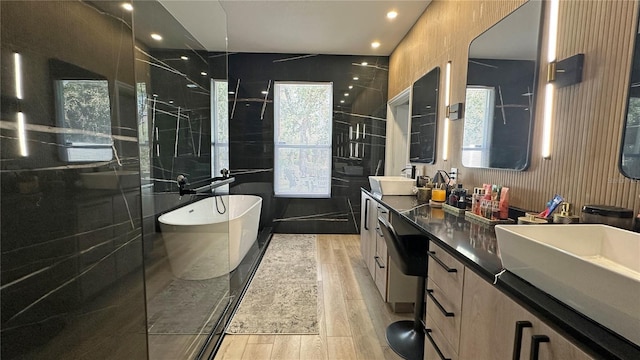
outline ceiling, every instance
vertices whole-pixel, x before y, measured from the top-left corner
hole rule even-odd
[[[226,24],[228,43],[227,52],[247,52],[312,54],[390,55],[395,48],[426,8],[431,0],[406,0],[400,1],[378,0],[296,0],[290,1],[268,0],[253,1],[247,0],[181,0],[160,0],[163,6],[209,51],[225,51],[224,31]],[[386,14],[392,10],[397,11],[398,15],[394,20],[387,19]],[[378,41],[381,46],[375,49],[370,46],[373,41]]]

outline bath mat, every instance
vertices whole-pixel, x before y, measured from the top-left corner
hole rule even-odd
[[[148,319],[148,334],[209,334],[218,318],[217,314],[223,311],[228,299],[229,281],[228,276],[221,277],[204,280],[187,280],[177,279],[172,282],[162,291],[151,299],[147,305]]]
[[[318,297],[317,280],[316,235],[284,234],[275,234],[272,239],[258,268],[226,332],[232,334],[318,334],[317,295]]]

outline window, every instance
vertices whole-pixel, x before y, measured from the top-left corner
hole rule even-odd
[[[470,167],[488,167],[490,158],[490,148],[492,133],[494,109],[495,105],[495,88],[491,87],[473,86],[469,86],[466,90],[465,121],[463,135],[462,160],[463,165]]]
[[[274,190],[277,197],[330,198],[331,194],[332,102],[332,83],[296,83],[276,82],[274,89]]]
[[[212,130],[212,164],[213,176],[220,176],[220,170],[224,168],[229,169],[229,139],[228,130],[229,126],[228,111],[228,85],[227,81],[221,80],[212,80],[212,102],[211,107],[213,115],[212,118],[213,123]]]

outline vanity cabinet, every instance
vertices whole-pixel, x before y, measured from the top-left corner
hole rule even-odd
[[[460,338],[459,359],[510,359],[583,360],[594,359],[580,349],[524,308],[519,305],[472,271],[467,270],[464,275],[464,281]],[[531,355],[533,339],[536,339],[538,354]]]
[[[404,275],[391,260],[388,255],[386,243],[378,224],[378,218],[382,218],[393,224],[394,217],[390,216],[389,210],[383,206],[374,198],[363,192],[361,194],[361,221],[360,232],[361,240],[360,247],[362,257],[383,300],[391,304],[393,310],[398,311],[398,305],[408,303],[413,303],[415,300],[415,291],[417,284],[417,277]]]
[[[364,193],[361,193],[361,203],[360,244],[361,254],[364,262],[372,277],[375,277],[374,267],[375,265],[374,261],[375,251],[375,238],[376,234],[375,230],[377,225],[377,215],[375,211],[377,202],[370,196]]]
[[[427,310],[425,316],[425,359],[438,359],[438,352],[448,359],[457,359],[460,340],[464,273],[465,275],[465,266],[434,243],[430,242],[429,248],[428,275],[425,298],[427,305]]]

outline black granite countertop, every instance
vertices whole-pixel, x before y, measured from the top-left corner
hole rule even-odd
[[[468,221],[462,216],[453,215],[438,208],[432,208],[425,204],[420,204],[414,196],[379,196],[362,187],[362,191],[376,199],[379,203],[426,235],[434,242],[486,280],[493,283],[496,277],[503,269],[498,245],[494,229],[486,225]],[[546,320],[552,326],[571,337],[598,358],[611,359],[636,360],[640,359],[640,347],[630,342],[579,313],[510,272],[506,271],[499,276],[495,286],[507,295],[536,315]]]

